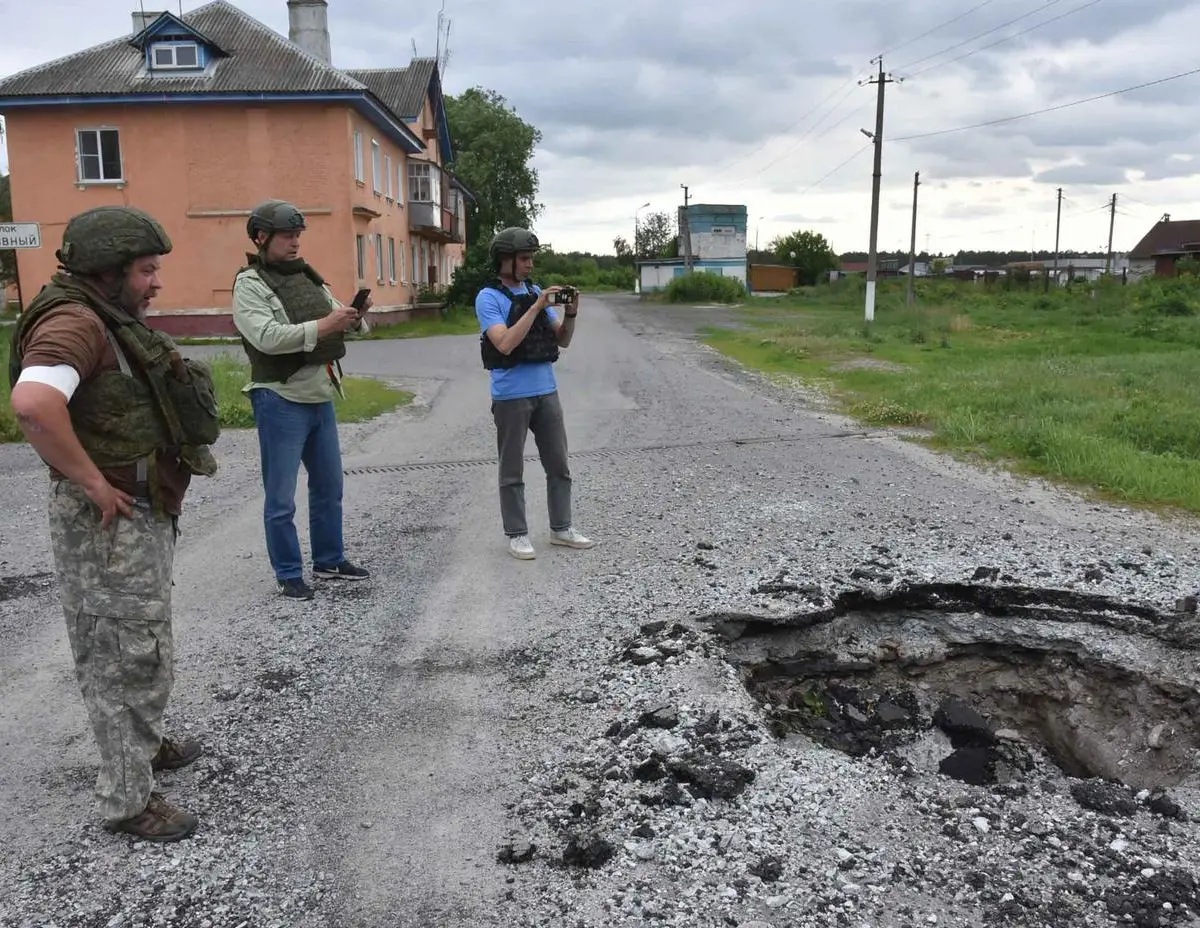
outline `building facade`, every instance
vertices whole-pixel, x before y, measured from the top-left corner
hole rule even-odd
[[[690,241],[691,267],[693,271],[717,274],[738,279],[745,287],[748,283],[747,254],[747,208],[743,205],[692,204],[680,209],[680,251],[686,253]],[[672,279],[687,272],[688,260],[680,258],[645,259],[638,262],[641,292],[653,292],[664,289]]]
[[[463,260],[467,190],[445,168],[454,157],[438,70],[433,59],[415,59],[405,68],[358,71],[339,70],[330,63],[326,0],[288,0],[289,38],[285,38],[225,1],[217,0],[180,17],[168,12],[135,14],[130,35],[0,80],[0,112],[6,117],[14,220],[41,223],[43,247],[17,252],[24,299],[28,300],[56,269],[55,251],[68,218],[94,206],[124,204],[143,208],[163,222],[176,248],[164,263],[164,290],[155,303],[155,325],[178,334],[231,334],[232,281],[251,248],[245,225],[253,205],[273,196],[294,202],[309,219],[303,253],[345,302],[361,287],[370,287],[379,323],[402,319],[430,288],[444,285]]]

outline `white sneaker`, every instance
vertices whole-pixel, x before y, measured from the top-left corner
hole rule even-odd
[[[511,555],[516,558],[524,560],[534,559],[536,555],[535,551],[527,535],[512,537],[509,542],[509,550]]]
[[[587,549],[594,546],[595,542],[577,532],[573,527],[570,527],[563,531],[552,531],[551,536],[551,543],[555,545],[559,545],[577,549]]]

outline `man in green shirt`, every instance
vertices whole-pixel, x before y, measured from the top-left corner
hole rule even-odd
[[[309,515],[314,578],[363,581],[370,573],[346,559],[343,542],[343,472],[333,399],[341,393],[341,359],[345,353],[344,332],[368,332],[365,314],[371,304],[369,298],[360,309],[345,306],[336,300],[320,275],[299,256],[301,235],[306,227],[304,216],[292,203],[270,199],[253,210],[246,230],[258,250],[236,277],[233,290],[234,320],[251,364],[251,382],[244,388],[251,400],[259,438],[265,494],[264,517],[267,549],[281,594],[292,599],[312,600],[314,591],[304,579],[302,557],[294,519],[299,466],[303,463],[308,475]]]

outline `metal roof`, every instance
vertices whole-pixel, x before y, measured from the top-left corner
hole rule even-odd
[[[420,118],[437,62],[432,58],[414,58],[408,67],[396,69],[347,69],[344,73],[364,85],[390,109],[397,115],[408,121],[414,121]]]
[[[149,74],[143,52],[135,43],[136,36],[131,34],[0,79],[0,105],[6,97],[36,97],[181,94],[310,93],[365,92],[365,84],[307,52],[226,1],[216,0],[175,19],[195,29],[202,38],[218,45],[216,59],[204,73],[175,75]],[[404,118],[407,114],[393,109],[394,115]]]

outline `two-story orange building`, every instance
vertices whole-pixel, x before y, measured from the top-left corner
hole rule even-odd
[[[29,300],[56,269],[55,253],[68,218],[95,205],[126,204],[146,209],[164,223],[176,247],[164,264],[164,290],[156,301],[154,324],[176,334],[231,334],[231,285],[251,246],[244,228],[252,206],[272,196],[295,202],[309,219],[303,253],[346,302],[360,286],[371,287],[378,323],[405,318],[422,287],[445,285],[463,260],[467,190],[444,167],[454,156],[436,61],[416,58],[404,69],[343,70],[331,66],[326,0],[287,0],[290,38],[285,38],[224,0],[215,0],[184,15],[135,12],[131,34],[0,80],[0,111],[6,118],[14,221],[41,223],[42,248],[17,251],[24,299]]]

